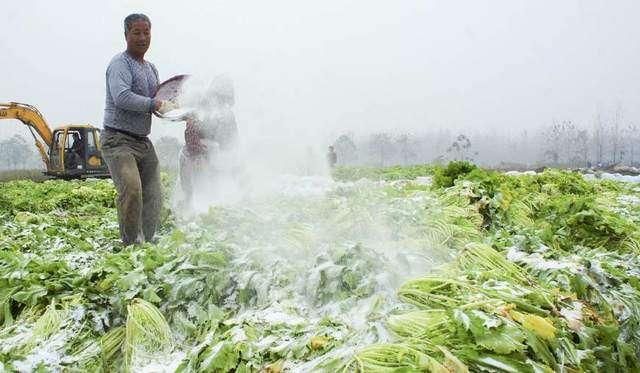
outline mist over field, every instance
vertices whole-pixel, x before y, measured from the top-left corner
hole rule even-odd
[[[11,72],[3,77],[0,101],[19,101],[37,106],[51,126],[74,123],[89,123],[101,128],[104,104],[104,72],[111,57],[124,49],[122,18],[132,12],[145,12],[152,21],[152,43],[147,59],[155,63],[162,79],[185,73],[206,78],[223,73],[233,77],[237,94],[235,112],[243,141],[253,151],[272,158],[270,164],[307,156],[310,147],[315,159],[323,159],[326,147],[346,135],[357,148],[355,154],[341,152],[342,163],[381,165],[431,162],[435,160],[469,158],[485,166],[508,162],[570,166],[604,163],[638,163],[636,126],[640,118],[639,45],[630,41],[640,30],[634,16],[640,6],[635,1],[486,1],[411,1],[400,4],[364,1],[330,2],[303,4],[293,1],[228,3],[197,1],[179,7],[173,2],[146,3],[141,1],[92,4],[76,1],[54,4],[44,1],[9,2],[3,5],[0,47],[3,51],[2,69]],[[18,151],[2,146],[2,168],[37,167],[37,157],[8,156]],[[184,125],[155,119],[151,138],[170,136],[181,140]],[[31,144],[27,129],[14,119],[0,125],[0,140],[18,134]],[[283,147],[293,154],[278,156]],[[550,144],[549,137],[562,144]]]

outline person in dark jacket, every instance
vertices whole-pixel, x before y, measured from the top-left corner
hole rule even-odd
[[[336,166],[337,162],[337,154],[335,151],[333,146],[329,146],[328,148],[327,157],[327,161],[330,168],[332,169]]]
[[[84,144],[79,134],[74,132],[72,135],[73,142],[69,150],[68,165],[65,167],[69,169],[74,169],[81,165],[84,158]]]

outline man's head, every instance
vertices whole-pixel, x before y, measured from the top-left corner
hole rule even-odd
[[[151,23],[148,17],[144,14],[134,13],[136,14],[131,14],[124,19],[124,31],[127,44],[127,50],[133,57],[142,59],[150,46],[151,36]]]

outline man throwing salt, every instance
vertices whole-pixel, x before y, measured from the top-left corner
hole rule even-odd
[[[101,137],[102,154],[108,166],[118,194],[117,207],[119,225],[122,242],[126,245],[142,242],[153,239],[159,220],[162,199],[158,160],[152,143],[148,137],[151,127],[152,111],[166,112],[173,109],[171,103],[153,99],[159,79],[156,67],[144,58],[151,42],[151,22],[145,14],[131,14],[124,19],[124,33],[127,47],[125,51],[114,56],[108,66],[106,73],[106,95],[104,119]]]

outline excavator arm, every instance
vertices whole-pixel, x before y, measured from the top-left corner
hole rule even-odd
[[[8,103],[0,103],[0,119],[18,119],[28,127],[35,141],[35,144],[38,149],[43,160],[48,168],[50,163],[49,157],[47,153],[47,148],[51,146],[53,141],[53,134],[51,129],[40,112],[33,106],[26,104],[12,102]],[[46,144],[46,149],[44,144]]]

